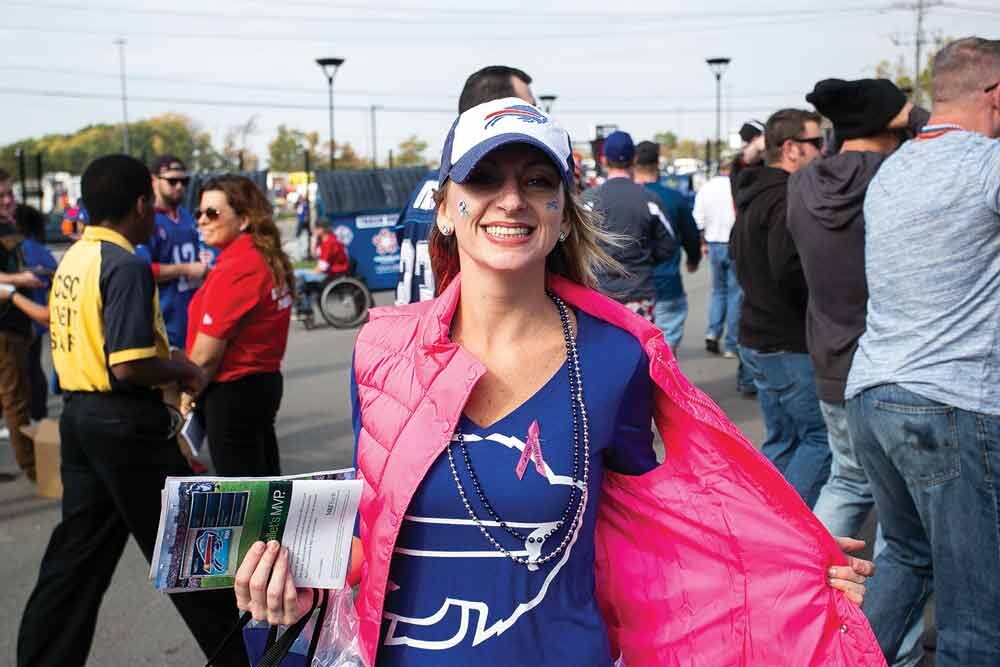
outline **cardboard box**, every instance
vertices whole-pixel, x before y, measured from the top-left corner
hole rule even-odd
[[[36,493],[40,496],[57,499],[62,497],[63,491],[60,468],[61,461],[60,446],[59,421],[51,419],[43,419],[36,425],[26,425],[21,427],[21,431],[34,441],[37,480],[36,485]]]

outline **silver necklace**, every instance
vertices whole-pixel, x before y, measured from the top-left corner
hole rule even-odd
[[[493,548],[511,560],[535,571],[539,565],[558,557],[575,539],[581,527],[585,512],[589,477],[589,426],[583,394],[583,388],[576,342],[573,336],[565,303],[559,297],[549,293],[559,312],[567,353],[573,437],[573,467],[570,497],[559,520],[540,537],[526,536],[515,530],[497,514],[484,492],[472,465],[461,429],[457,431],[456,438],[476,494],[493,520],[510,535],[529,544],[538,544],[538,558],[528,558],[513,554],[495,539],[483,521],[475,513],[458,473],[452,444],[447,449],[451,472],[459,495],[467,514]],[[566,531],[558,546],[545,556],[541,555],[541,547],[547,539],[563,528],[572,513],[571,529]],[[576,477],[582,466],[582,480]]]

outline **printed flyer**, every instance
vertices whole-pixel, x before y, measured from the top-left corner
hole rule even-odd
[[[149,576],[157,589],[166,592],[182,592],[231,587],[240,563],[254,541],[276,540],[288,548],[293,579],[298,586],[334,589],[343,587],[351,551],[351,544],[362,484],[351,469],[273,478],[194,477],[168,478],[162,493],[160,524]]]

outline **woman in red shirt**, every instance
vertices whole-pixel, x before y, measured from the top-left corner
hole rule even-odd
[[[292,305],[293,267],[282,249],[269,201],[253,182],[241,176],[224,175],[205,182],[196,216],[205,243],[221,251],[215,265],[190,303],[187,338],[187,355],[205,370],[211,382],[198,400],[204,419],[207,438],[217,474],[224,476],[268,476],[280,474],[280,462],[274,424],[284,387],[280,367],[286,349]]]

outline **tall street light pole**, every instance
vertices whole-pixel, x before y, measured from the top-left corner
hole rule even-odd
[[[338,69],[344,62],[344,58],[320,58],[315,61],[322,69],[328,81],[329,100],[330,162],[330,167],[331,171],[335,170],[335,151],[334,124],[334,105],[333,90],[334,78]]]
[[[551,94],[541,95],[539,99],[543,106],[544,111],[545,111],[547,115],[551,113],[551,109],[554,103],[558,96]]]
[[[708,65],[710,70],[714,75],[716,80],[716,125],[715,148],[715,161],[717,169],[721,159],[721,78],[731,61],[731,58],[721,57],[705,59]]]
[[[122,135],[123,141],[123,151],[126,155],[130,153],[130,145],[128,124],[127,101],[126,78],[125,51],[126,40],[123,38],[117,38],[113,43],[118,46],[119,52],[120,70],[121,93],[123,117],[123,131]]]

